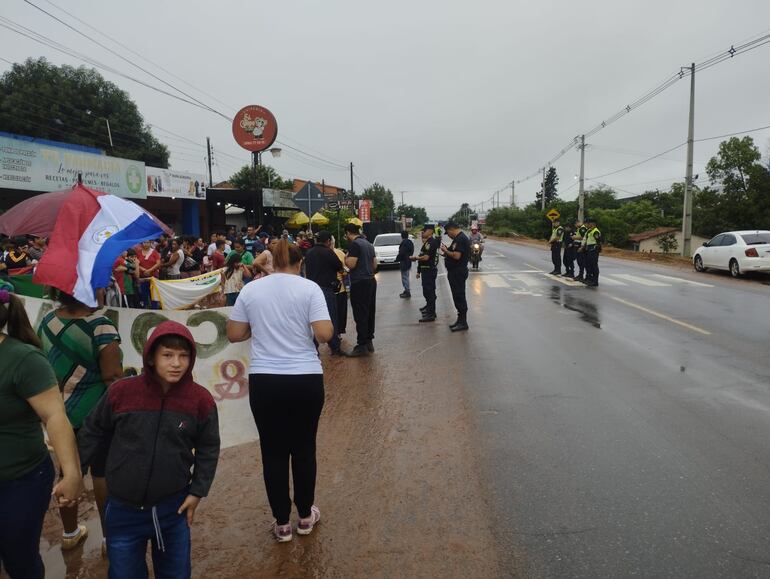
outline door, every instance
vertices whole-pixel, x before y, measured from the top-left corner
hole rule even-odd
[[[717,253],[725,234],[719,234],[710,240],[702,250],[701,254],[704,266],[709,267],[717,267]]]
[[[717,262],[716,267],[723,269],[729,269],[729,264],[732,258],[737,256],[734,255],[737,248],[737,240],[735,235],[729,234],[725,234],[721,242],[717,252]]]

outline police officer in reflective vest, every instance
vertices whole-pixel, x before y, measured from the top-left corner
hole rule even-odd
[[[579,268],[579,272],[577,276],[574,277],[574,281],[584,282],[585,264],[585,254],[582,248],[582,242],[586,235],[588,230],[585,224],[577,221],[577,227],[574,237],[573,235],[574,244],[577,250],[576,260]]]
[[[440,240],[434,236],[434,224],[427,224],[423,226],[422,237],[423,243],[419,256],[410,256],[411,261],[416,261],[418,265],[417,270],[417,277],[422,280],[423,294],[427,304],[421,308],[422,317],[418,322],[432,322],[436,320],[436,282],[438,270],[439,249],[441,244]]]
[[[556,275],[561,275],[561,264],[562,262],[561,251],[564,235],[564,229],[560,225],[560,221],[557,219],[553,221],[552,233],[549,242],[551,249],[551,253],[553,266],[553,270],[549,274]]]
[[[467,317],[466,283],[468,276],[468,264],[471,244],[469,239],[457,223],[450,221],[446,226],[446,233],[452,240],[451,246],[441,245],[441,251],[445,258],[445,265],[455,307],[457,311],[457,321],[449,327],[452,332],[468,330]]]
[[[598,287],[599,271],[598,261],[601,250],[601,246],[602,236],[600,231],[596,226],[595,220],[586,217],[586,222],[588,230],[582,244],[584,250],[586,275],[585,282],[587,287]]]

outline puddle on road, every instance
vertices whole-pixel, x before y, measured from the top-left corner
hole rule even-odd
[[[574,296],[569,290],[565,290],[558,286],[552,286],[549,297],[555,303],[564,308],[579,314],[580,319],[598,329],[601,329],[601,323],[598,306],[591,302]]]

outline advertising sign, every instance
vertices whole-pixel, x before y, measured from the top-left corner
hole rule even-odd
[[[82,181],[85,186],[126,198],[146,198],[145,177],[145,166],[142,162],[94,154],[40,144],[23,140],[0,137],[0,187],[33,191],[49,192],[65,189],[77,183],[78,174],[82,174]]]
[[[235,140],[242,148],[254,152],[261,152],[271,147],[277,136],[277,122],[273,114],[267,109],[258,105],[250,105],[243,108],[235,115],[232,125],[232,130]]]
[[[368,199],[363,199],[359,201],[358,217],[363,223],[371,222],[371,218],[372,200]]]
[[[191,331],[196,342],[197,357],[193,374],[194,380],[210,391],[216,402],[219,415],[221,443],[223,448],[257,440],[258,436],[250,410],[248,394],[249,342],[231,344],[226,338],[226,326],[231,308],[181,311],[152,311],[124,308],[107,308],[103,313],[116,324],[120,334],[124,369],[132,369],[140,373],[142,366],[142,349],[152,330],[163,321],[172,320],[183,324]],[[44,315],[53,308],[52,301],[28,297],[23,297],[25,308],[33,327],[37,328]]]
[[[195,199],[206,199],[205,175],[199,174],[175,171],[168,169],[148,167],[146,169],[146,180],[147,196],[152,197],[157,197]]]
[[[292,191],[284,190],[279,190],[264,188],[263,190],[263,207],[284,208],[299,209],[293,200],[294,194]]]

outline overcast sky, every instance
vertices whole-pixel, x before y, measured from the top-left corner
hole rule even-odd
[[[553,1],[355,0],[216,1],[149,0],[116,1],[54,0],[57,4],[197,87],[196,97],[230,116],[247,104],[265,105],[278,117],[279,140],[336,164],[355,163],[357,190],[378,180],[408,203],[426,206],[431,218],[446,218],[464,202],[479,203],[507,182],[527,176],[556,154],[573,136],[586,132],[690,62],[697,62],[770,29],[770,3],[766,0],[638,1],[614,0]],[[770,44],[702,72],[696,79],[696,139],[770,125]],[[687,140],[688,78],[588,140],[585,176],[592,177],[622,168]],[[104,76],[126,90],[137,103],[146,121],[202,144],[200,148],[155,129],[157,137],[171,148],[173,168],[203,172],[206,135],[211,137],[215,152],[214,180],[225,179],[250,157],[233,141],[230,124],[217,115],[190,106],[102,70]],[[20,0],[2,0],[0,14],[127,73],[167,88]],[[602,180],[625,196],[683,179],[685,148]],[[268,161],[285,177],[321,180],[348,188],[347,169],[305,157],[284,147],[282,158]],[[45,55],[53,63],[82,64],[75,59],[2,29],[2,57],[12,62]],[[556,163],[563,199],[576,197],[579,153],[572,151]],[[704,166],[720,141],[695,144],[695,172],[705,178]],[[516,185],[516,201],[519,206],[533,200],[539,179]],[[752,134],[767,155],[770,130]],[[44,0],[32,1],[66,20],[73,21]],[[186,91],[194,90],[172,77],[166,79]],[[500,198],[510,203],[510,187]],[[0,72],[11,66],[0,60]]]

